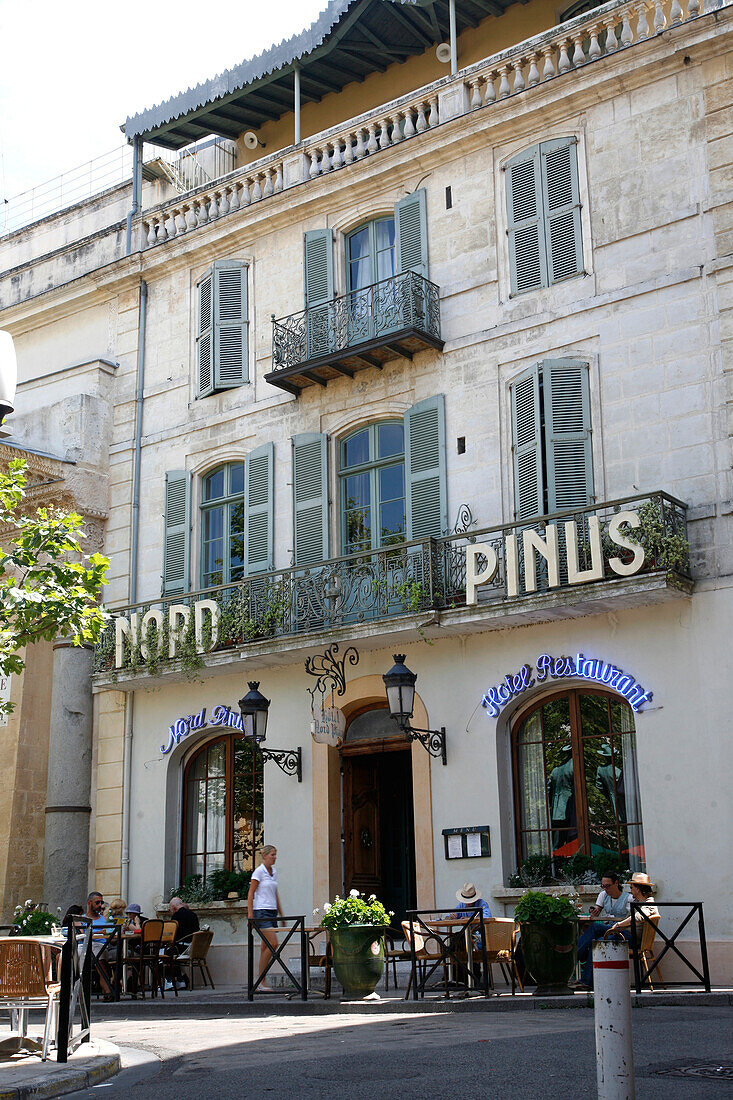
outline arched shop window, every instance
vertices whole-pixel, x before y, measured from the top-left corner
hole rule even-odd
[[[215,869],[246,871],[255,867],[255,853],[263,838],[263,796],[262,765],[250,743],[234,733],[208,742],[195,752],[185,767],[182,876],[199,875],[205,878]]]
[[[594,691],[571,691],[543,700],[517,724],[512,733],[514,788],[519,862],[536,853],[548,856],[554,860],[580,853],[595,857],[603,852],[618,857],[622,865],[637,871],[645,868],[645,860],[636,758],[633,711],[621,698]]]

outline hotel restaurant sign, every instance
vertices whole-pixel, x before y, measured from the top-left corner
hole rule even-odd
[[[582,570],[579,565],[578,533],[575,521],[546,525],[543,535],[531,528],[504,536],[504,556],[506,576],[506,598],[537,592],[537,563],[540,558],[546,563],[547,584],[550,589],[561,587],[561,563],[567,575],[567,586],[604,580],[605,562],[599,517],[589,516],[587,522],[587,535],[590,552],[590,566]],[[147,627],[154,621],[158,638],[162,636],[165,615],[168,619],[168,657],[174,659],[193,613],[197,652],[212,651],[218,643],[220,608],[214,599],[200,599],[191,605],[171,604],[164,609],[151,608],[142,617],[137,613],[115,616],[115,668],[123,668],[125,653],[124,636],[139,638],[142,657],[147,660]],[[640,520],[637,511],[624,510],[615,514],[609,522],[607,534],[611,544],[625,551],[625,561],[616,555],[608,558],[608,566],[617,576],[630,576],[639,572],[645,564],[645,549],[622,532],[621,527],[639,528]],[[478,604],[477,589],[495,580],[499,567],[499,557],[493,545],[478,542],[466,545],[466,605]],[[520,571],[519,538],[525,567]],[[564,539],[559,538],[560,525],[564,531]],[[334,735],[330,729],[327,740]]]

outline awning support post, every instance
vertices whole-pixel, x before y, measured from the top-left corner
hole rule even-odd
[[[301,142],[301,97],[300,74],[300,68],[297,62],[294,66],[294,144],[297,145]]]
[[[450,47],[451,55],[450,57],[451,75],[457,75],[457,40],[455,0],[449,0],[449,16],[450,38]]]

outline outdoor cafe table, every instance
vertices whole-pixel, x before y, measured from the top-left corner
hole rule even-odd
[[[418,919],[410,921],[413,933],[427,939],[433,930],[436,934],[436,939],[441,945],[440,950],[453,969],[453,978],[455,982],[459,962],[453,954],[451,940],[454,928],[463,930],[466,959],[466,964],[460,961],[460,965],[466,967],[466,994],[476,987],[473,971],[473,961],[474,949],[472,932],[478,929],[479,925],[474,916],[460,917],[431,918],[427,915],[421,916],[417,913]],[[482,951],[484,965],[484,995],[489,997],[485,947],[485,939]],[[417,979],[416,968],[413,960],[413,989],[417,991]],[[448,947],[440,933],[443,931],[447,933]],[[439,963],[440,959],[428,959],[427,962]],[[451,996],[446,987],[445,997]]]

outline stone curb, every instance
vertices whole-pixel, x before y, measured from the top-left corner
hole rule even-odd
[[[258,996],[251,1003],[239,992],[228,998],[215,999],[182,998],[177,1002],[168,1000],[124,1001],[117,1005],[106,1004],[95,1011],[95,1019],[111,1021],[123,1015],[128,1019],[138,1017],[174,1018],[190,1016],[192,1012],[201,1017],[277,1015],[288,1016],[315,1016],[341,1014],[361,1014],[380,1015],[424,1013],[468,1012],[501,1013],[568,1009],[592,1009],[593,999],[591,993],[557,997],[507,996],[466,1000],[454,997],[449,1000],[393,1000],[345,1002],[335,998],[327,1002],[320,998],[304,1002],[299,999],[288,1001],[276,997]],[[640,1009],[659,1007],[712,1007],[733,1005],[733,992],[726,990],[711,992],[658,992],[639,995],[632,993],[632,1007]]]
[[[116,1074],[121,1069],[121,1057],[119,1049],[111,1043],[98,1039],[89,1044],[93,1052],[87,1054],[82,1045],[65,1065],[50,1060],[37,1066],[20,1063],[15,1066],[0,1066],[0,1100],[44,1100],[84,1089],[99,1084]],[[20,1079],[17,1084],[8,1083],[8,1074],[3,1072],[3,1068],[14,1070]],[[26,1067],[31,1075],[27,1077],[21,1073]],[[44,1072],[38,1072],[42,1065]]]

